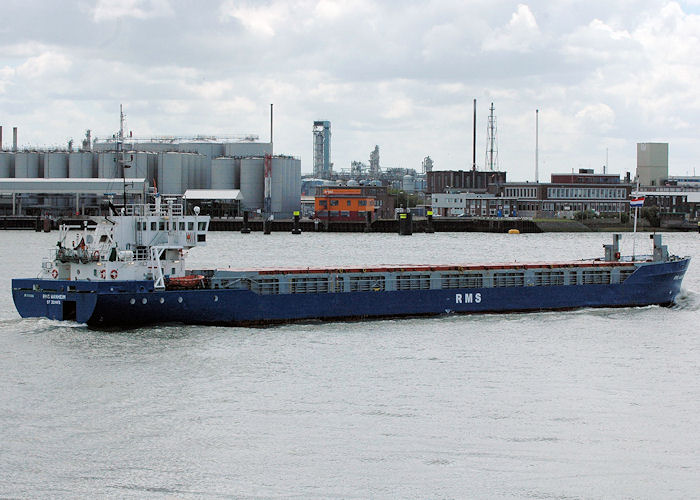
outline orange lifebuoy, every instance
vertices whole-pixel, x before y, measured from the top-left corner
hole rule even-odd
[[[100,256],[99,250],[95,250],[93,253],[93,260],[99,260]]]
[[[115,269],[114,269],[110,271],[110,278],[114,280],[115,279],[118,277],[118,271]]]
[[[100,277],[101,279],[105,279],[106,277],[106,271],[105,269],[101,269],[100,272]]]
[[[55,280],[58,276],[58,270],[54,268],[51,273],[52,276]]]
[[[186,238],[188,239],[186,240],[191,240],[191,235],[192,237],[191,233],[187,233]]]
[[[621,255],[620,252],[616,252],[615,255],[614,254],[616,260],[619,260]]]

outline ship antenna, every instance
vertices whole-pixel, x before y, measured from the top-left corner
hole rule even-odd
[[[123,107],[120,103],[120,126],[117,143],[117,149],[119,160],[119,164],[122,168],[123,178],[123,202],[124,212],[126,212],[127,199],[126,194],[126,168],[130,168],[126,164],[124,157],[123,145],[124,137],[124,120],[125,116],[123,112]]]

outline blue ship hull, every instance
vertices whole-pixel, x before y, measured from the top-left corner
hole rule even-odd
[[[152,281],[70,281],[35,279],[12,279],[13,297],[17,310],[22,317],[44,317],[57,320],[71,320],[97,327],[177,322],[192,324],[218,324],[249,325],[311,320],[327,320],[432,315],[460,313],[518,312],[595,307],[616,307],[672,304],[681,286],[690,258],[669,261],[643,263],[623,283],[552,286],[528,286],[473,288],[295,294],[289,293],[269,295],[255,293],[251,290],[225,289],[155,290]]]

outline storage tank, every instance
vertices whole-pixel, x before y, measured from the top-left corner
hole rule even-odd
[[[228,157],[252,157],[263,156],[267,154],[272,154],[272,143],[252,143],[244,142],[242,143],[223,143],[223,151],[222,155]]]
[[[68,178],[68,154],[63,152],[49,152],[44,154],[44,178]]]
[[[181,153],[169,152],[158,154],[158,191],[163,194],[183,194],[183,156]]]
[[[179,150],[181,152],[193,153],[205,156],[210,161],[215,158],[224,155],[224,146],[222,143],[212,142],[184,142],[178,144]]]
[[[301,163],[299,159],[288,157],[273,157],[271,167],[271,209],[274,214],[283,217],[291,217],[294,211],[300,210],[301,204]]]
[[[211,189],[238,189],[239,183],[240,162],[233,158],[221,157],[212,160],[211,167]]]
[[[13,153],[9,152],[0,151],[0,178],[10,178],[14,176],[14,162],[15,156]]]
[[[19,152],[15,154],[15,178],[37,178],[39,175],[39,154],[35,152]]]
[[[240,175],[240,187],[243,208],[247,210],[255,210],[264,208],[264,158],[241,158]]]
[[[110,179],[123,177],[118,164],[118,156],[116,152],[108,151],[110,152],[99,152],[97,158],[98,158],[97,165],[97,177]]]
[[[200,166],[200,187],[204,189],[211,189],[211,159],[205,156],[198,155]]]
[[[413,176],[409,175],[404,175],[402,181],[402,189],[407,192],[414,192],[415,190],[415,181]]]
[[[149,155],[152,156],[152,153],[137,151],[129,151],[125,153],[125,164],[130,165],[126,171],[126,178],[143,178],[147,180],[152,179],[152,176],[149,176]]]
[[[71,178],[93,178],[93,154],[90,152],[74,152],[69,154],[68,161],[68,176]]]

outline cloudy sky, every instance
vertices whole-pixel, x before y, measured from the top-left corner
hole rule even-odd
[[[117,131],[119,103],[124,104],[128,127],[136,136],[258,134],[263,141],[269,138],[269,103],[275,104],[275,152],[300,156],[304,173],[312,170],[312,121],[332,121],[332,160],[337,168],[347,168],[352,160],[368,161],[369,151],[379,144],[382,167],[420,168],[422,159],[430,154],[437,169],[470,169],[472,152],[472,99],[477,98],[477,164],[484,166],[488,107],[494,102],[498,126],[499,166],[514,180],[534,180],[535,108],[540,110],[540,180],[547,180],[550,173],[583,168],[602,169],[608,151],[610,172],[634,171],[637,142],[670,142],[670,174],[700,173],[700,0],[535,1],[465,0],[290,0],[286,1],[100,0],[56,1],[3,0],[0,27],[0,123],[4,129],[4,147],[11,142],[11,126],[19,126],[20,145],[64,145],[70,137],[79,142],[88,127],[100,138]]]

